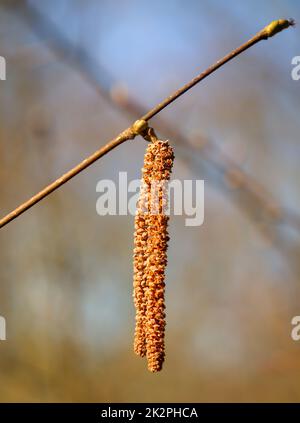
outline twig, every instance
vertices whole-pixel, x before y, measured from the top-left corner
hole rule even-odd
[[[142,117],[141,119],[147,121],[152,118],[160,112],[178,98],[201,81],[207,77],[225,64],[234,58],[260,41],[267,39],[273,36],[284,29],[295,24],[293,20],[282,20],[273,21],[248,41],[225,56],[189,82],[156,106]]]
[[[28,200],[22,204],[13,211],[0,220],[0,228],[4,226],[19,216],[27,210],[36,204],[51,193],[60,187],[76,175],[81,172],[101,157],[103,156],[122,143],[126,141],[134,138],[136,134],[132,130],[132,128],[129,128],[123,132],[100,149],[84,160],[38,193]]]
[[[101,157],[126,140],[132,139],[139,134],[143,135],[147,126],[146,122],[159,113],[165,108],[182,95],[202,80],[211,74],[229,61],[260,41],[268,38],[288,27],[294,25],[294,21],[290,20],[278,20],[271,23],[259,32],[247,42],[218,61],[167,98],[152,109],[130,127],[124,131],[106,145],[59,178],[55,181],[0,220],[0,228],[6,225],[13,220],[71,179],[76,175],[85,169]]]
[[[145,114],[144,107],[135,100],[127,95],[123,96],[113,95],[113,80],[103,67],[83,48],[72,43],[64,36],[56,25],[31,5],[27,5],[27,7],[22,9],[22,16],[42,41],[47,41],[47,46],[57,56],[61,58],[74,69],[74,67],[89,84],[96,89],[98,93],[112,105],[116,106],[130,117]],[[251,176],[245,173],[242,168],[231,159],[222,154],[217,144],[201,137],[201,157],[222,175],[223,179],[235,179],[235,200],[239,199],[238,206],[253,220],[257,220],[257,213],[250,211],[258,206],[261,213],[267,216],[272,223],[284,223],[300,232],[300,226],[295,224],[295,219],[291,219],[290,214],[285,213],[283,207],[279,204],[275,200],[263,186]],[[199,145],[191,144],[188,137],[166,121],[159,118],[156,122],[156,128],[175,142],[183,145],[184,149],[179,151],[181,160],[188,161],[189,166],[198,166],[194,159],[199,151]],[[186,150],[187,145],[191,150],[191,154]]]

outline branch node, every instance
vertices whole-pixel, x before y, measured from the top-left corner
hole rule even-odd
[[[135,121],[131,128],[132,131],[135,136],[138,135],[144,136],[145,131],[148,129],[148,125],[147,121],[146,121],[142,119],[138,119],[140,120]]]
[[[132,133],[134,137],[138,135],[139,135],[149,142],[153,142],[157,140],[158,139],[156,134],[153,128],[148,126],[148,124],[146,120],[140,119],[136,121],[135,121],[131,128],[131,133]]]

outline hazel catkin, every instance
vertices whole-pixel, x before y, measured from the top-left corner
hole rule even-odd
[[[169,217],[165,214],[168,203],[167,192],[167,182],[170,178],[174,157],[173,151],[167,141],[155,140],[149,144],[145,154],[141,192],[135,219],[134,279],[134,299],[136,310],[136,324],[134,348],[135,352],[142,356],[147,355],[148,369],[153,373],[161,370],[165,355],[164,337],[165,333],[165,270],[167,263],[167,244],[169,239],[167,228]]]

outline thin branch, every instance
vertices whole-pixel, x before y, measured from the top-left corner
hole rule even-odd
[[[223,155],[218,145],[201,136],[200,146],[190,142],[189,137],[160,117],[156,121],[156,127],[167,137],[171,138],[173,142],[183,145],[185,149],[179,150],[181,160],[188,161],[188,166],[197,166],[194,159],[201,147],[201,159],[203,159],[222,175],[223,179],[231,180],[235,178],[235,200],[239,199],[238,204],[252,220],[257,220],[257,213],[250,213],[249,204],[253,210],[258,207],[261,213],[269,217],[272,223],[285,223],[295,228],[300,232],[300,226],[295,224],[295,219],[291,219],[289,214],[283,212],[284,208],[279,204],[275,200],[263,186],[251,176],[245,173],[242,168],[231,159]],[[30,4],[26,7],[22,8],[22,17],[30,27],[55,55],[77,70],[84,79],[107,101],[131,117],[145,114],[144,107],[135,100],[127,95],[113,95],[114,81],[98,61],[83,48],[75,45],[64,36],[56,25]],[[187,145],[191,150],[191,154],[186,150]],[[246,198],[246,206],[243,206]]]
[[[218,145],[210,140],[201,136],[194,138],[182,133],[175,125],[171,124],[160,116],[156,119],[155,126],[166,138],[172,139],[172,143],[178,146],[178,157],[186,163],[189,168],[198,171],[199,167],[198,157],[220,176],[218,187],[226,190],[226,199],[231,199],[238,207],[255,225],[256,230],[268,241],[272,240],[274,246],[288,261],[295,274],[299,275],[299,269],[297,257],[299,246],[298,242],[291,244],[291,240],[285,238],[282,230],[282,225],[286,225],[290,228],[295,229],[298,235],[300,234],[300,218],[298,214],[287,210],[280,204],[276,200],[264,186],[249,174],[244,171],[232,158],[225,156]],[[115,81],[94,57],[84,48],[69,41],[60,30],[58,26],[41,13],[37,12],[32,4],[22,11],[20,18],[26,22],[48,49],[72,68],[79,72],[83,79],[102,97],[111,105],[119,109],[130,118],[144,115],[146,111],[143,105],[126,93],[118,90],[114,91]],[[209,178],[210,183],[214,182],[216,178]]]
[[[124,131],[103,147],[52,183],[0,220],[0,229],[6,225],[54,191],[60,187],[76,175],[85,169],[97,160],[117,146],[127,140],[135,138],[136,134],[144,135],[147,126],[146,122],[156,115],[178,98],[198,83],[228,62],[246,50],[260,41],[268,38],[288,27],[294,25],[294,21],[290,20],[278,20],[272,22],[253,37],[247,42],[224,57],[211,66],[205,71],[201,73],[152,109],[137,121],[129,128]]]
[[[148,121],[181,96],[201,81],[208,77],[210,75],[225,64],[240,54],[259,42],[265,40],[286,28],[295,24],[293,20],[285,20],[281,20],[273,21],[248,41],[225,56],[189,82],[164,100],[143,116],[141,119]]]
[[[15,219],[27,210],[32,207],[39,202],[44,198],[67,182],[76,175],[81,172],[100,158],[122,143],[135,137],[135,133],[133,133],[131,128],[129,128],[123,132],[100,149],[87,158],[56,180],[50,184],[38,193],[28,200],[22,204],[13,211],[0,220],[0,228],[4,226],[10,222]]]

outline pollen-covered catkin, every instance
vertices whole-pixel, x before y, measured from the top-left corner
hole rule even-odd
[[[134,289],[133,291],[134,303],[136,311],[136,322],[134,340],[134,352],[142,357],[146,355],[146,344],[145,321],[146,310],[145,289],[146,280],[145,269],[146,262],[147,242],[148,237],[147,230],[147,225],[146,221],[147,217],[145,211],[147,207],[150,188],[143,179],[140,193],[140,197],[137,208],[135,219],[134,248],[134,254],[133,258],[134,268],[134,279],[133,283]]]
[[[151,372],[156,372],[161,370],[164,361],[165,353],[165,344],[164,340],[165,330],[165,270],[167,263],[167,244],[169,239],[167,228],[169,218],[165,213],[168,201],[167,194],[167,182],[170,178],[174,157],[173,151],[167,141],[158,140],[149,144],[145,158],[145,162],[144,166],[147,171],[144,174],[147,185],[151,186],[150,195],[150,210],[147,220],[147,246],[146,255],[147,259],[145,268],[146,278],[146,286],[145,290],[146,302],[146,344],[148,368]]]
[[[167,262],[167,250],[168,234],[167,230],[168,218],[165,214],[168,201],[166,184],[170,177],[174,158],[173,151],[167,141],[156,140],[149,143],[145,154],[141,189],[135,219],[134,248],[134,302],[136,310],[136,322],[134,344],[134,351],[141,356],[147,355],[148,367],[151,372],[155,372],[161,370],[165,354],[164,340],[165,326],[165,303],[164,299],[165,283],[165,269]]]

